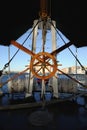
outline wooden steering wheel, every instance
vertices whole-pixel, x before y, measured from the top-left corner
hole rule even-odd
[[[47,52],[42,52],[35,54],[32,58],[30,64],[30,69],[34,76],[40,79],[44,80],[50,78],[55,75],[55,74],[57,70],[57,63],[55,57]]]

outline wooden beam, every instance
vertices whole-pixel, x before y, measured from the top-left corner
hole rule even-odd
[[[72,45],[72,43],[70,42],[57,49],[50,53],[53,55],[55,55],[60,52]]]
[[[33,56],[35,55],[33,52],[22,45],[21,45],[17,42],[13,40],[12,39],[11,44],[15,46],[21,50],[27,53],[27,54],[31,54],[29,55]]]

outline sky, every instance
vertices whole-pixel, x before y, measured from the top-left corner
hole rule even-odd
[[[26,65],[28,65],[30,61],[31,56],[20,50],[10,63],[10,71],[21,71],[25,69],[26,67]],[[14,55],[18,49],[12,45],[9,46],[11,47],[4,46],[0,46],[0,70],[2,70],[3,69],[5,64],[8,63],[9,59],[11,59]],[[64,50],[58,54],[57,55],[57,59],[62,66],[59,66],[59,68],[63,68],[67,67],[74,66],[76,65],[76,61],[72,54],[71,53],[68,48]],[[77,48],[77,57],[83,66],[87,66],[87,47],[79,47],[81,48]],[[48,29],[47,34],[45,48],[46,48],[45,51],[50,53],[51,52],[52,52],[51,34],[51,33]],[[36,46],[37,49],[36,52],[37,53],[41,51],[42,51],[42,39],[41,30],[38,31]],[[18,42],[21,44],[23,43],[30,33],[32,29],[28,29],[25,33],[16,40]],[[28,38],[24,44],[25,47],[31,50],[32,44],[32,33],[29,38]],[[64,43],[58,34],[56,36],[57,48],[62,47],[60,46],[64,45]],[[75,56],[76,54],[76,47],[73,45],[69,47],[71,49]],[[69,42],[69,38],[68,40],[58,29],[60,35],[61,35],[64,40],[66,43]],[[7,72],[9,68],[7,68],[6,70]],[[9,53],[9,48],[10,50],[10,56]]]

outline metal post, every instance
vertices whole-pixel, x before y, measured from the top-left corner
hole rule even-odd
[[[33,32],[32,41],[32,51],[35,52],[36,52],[36,41],[37,37],[38,25],[35,27],[36,23],[37,25],[38,20],[34,20],[34,25],[33,25],[35,28]],[[33,76],[30,70],[30,74],[29,85],[29,92],[32,96],[33,86],[33,82],[34,78],[32,78]],[[31,58],[32,58],[32,57],[31,56]]]
[[[76,70],[75,68],[76,72],[76,80],[77,78],[77,46],[76,49]]]
[[[8,63],[10,60],[10,46],[8,46]],[[9,63],[8,69],[9,75],[10,73],[10,65]]]
[[[56,78],[57,76],[57,72],[55,75],[56,77],[53,77],[52,83],[53,89],[53,96],[57,98],[58,98],[58,79]],[[55,28],[51,25],[52,37],[52,51],[56,50],[57,47],[56,42],[56,32]],[[53,25],[56,26],[56,22],[54,21],[52,21]],[[55,55],[56,59],[58,58],[56,57]]]

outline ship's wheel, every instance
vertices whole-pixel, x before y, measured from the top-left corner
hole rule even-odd
[[[55,75],[55,74],[57,70],[57,65],[55,57],[47,52],[39,52],[39,53],[34,55],[31,61],[30,65],[30,69],[34,76],[40,79],[44,80],[50,78]]]

